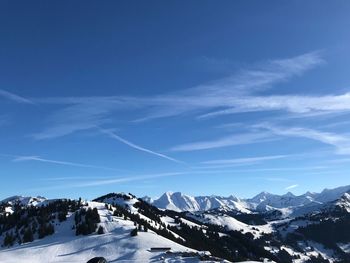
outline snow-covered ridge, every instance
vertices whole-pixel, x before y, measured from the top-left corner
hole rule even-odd
[[[31,205],[35,206],[47,200],[45,197],[38,196],[36,197],[15,196],[14,196],[13,196],[0,201],[0,203],[7,203],[11,205],[19,204],[20,205],[26,206]]]
[[[165,192],[160,198],[155,200],[151,200],[151,204],[161,209],[166,209],[176,211],[203,211],[210,210],[218,208],[228,208],[232,210],[236,210],[245,213],[250,213],[249,206],[245,201],[238,198],[232,195],[228,197],[212,196],[197,196],[195,197],[177,192]],[[146,202],[151,199],[145,199]]]
[[[349,213],[350,213],[350,193],[344,193],[341,197],[332,202],[329,203],[325,206],[324,206],[322,210],[325,211],[343,211]]]

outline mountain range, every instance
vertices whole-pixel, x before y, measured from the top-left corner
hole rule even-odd
[[[93,257],[104,257],[109,262],[247,262],[272,262],[285,263],[321,262],[328,263],[339,262],[343,263],[350,262],[350,185],[332,189],[326,189],[319,193],[307,193],[297,196],[290,193],[279,195],[263,192],[252,198],[241,199],[232,195],[228,197],[214,196],[191,196],[177,192],[167,192],[155,200],[147,197],[139,198],[131,194],[117,193],[110,193],[92,200],[48,199],[41,197],[33,197],[13,196],[0,201],[0,263],[23,262],[86,262]]]
[[[227,197],[218,196],[214,195],[210,196],[192,196],[178,192],[167,192],[157,199],[154,200],[148,197],[144,197],[144,200],[161,209],[166,209],[180,212],[183,211],[189,211],[193,212],[200,211],[206,211],[214,209],[223,208],[240,213],[246,213],[276,211],[280,211],[284,217],[299,215],[319,208],[323,205],[339,198],[346,193],[350,192],[350,186],[343,186],[333,189],[325,189],[320,193],[314,193],[308,192],[302,195],[297,196],[290,192],[283,195],[277,195],[266,192],[262,192],[252,198],[246,199],[241,199],[235,196],[231,195]]]

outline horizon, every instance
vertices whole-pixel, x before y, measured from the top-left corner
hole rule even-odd
[[[208,1],[182,3],[157,1],[141,2],[134,6],[120,2],[99,3],[90,1],[39,2],[33,3],[24,2],[21,6],[12,2],[3,2],[0,11],[1,28],[0,67],[1,76],[0,97],[0,158],[2,185],[0,200],[15,195],[93,199],[110,192],[122,192],[155,198],[168,191],[181,192],[192,196],[205,195],[236,196],[242,198],[252,197],[264,191],[280,195],[290,192],[296,195],[349,185],[350,151],[350,78],[347,70],[350,66],[349,3],[344,1],[338,5],[317,2],[263,3],[256,1],[254,6],[243,1],[223,1],[219,4]]]
[[[266,193],[267,194],[282,196],[291,194],[295,196],[295,197],[299,197],[305,195],[309,193],[314,194],[320,194],[325,191],[328,190],[334,190],[340,188],[345,188],[350,187],[350,185],[342,185],[332,188],[325,188],[318,192],[308,191],[304,193],[300,194],[295,194],[291,191],[281,194],[277,194],[272,192],[262,191],[251,196],[243,198],[234,194],[232,194],[224,196],[216,194],[204,195],[190,195],[186,193],[178,191],[167,191],[163,193],[159,196],[147,196],[149,195],[139,196],[135,195],[137,199],[138,198],[149,198],[153,200],[156,200],[160,198],[165,194],[169,194],[167,193],[173,194],[178,193],[190,196],[197,197],[202,197],[206,196],[219,197],[228,198],[232,196],[244,200],[252,199],[258,196],[258,195]],[[38,196],[30,196],[16,195],[12,195],[14,196],[9,196],[1,200],[0,201],[1,202],[8,199],[19,197],[28,198],[26,197],[35,198],[43,198],[49,200],[61,199],[68,198],[63,196],[59,197],[59,196],[52,198],[48,198],[44,196],[36,195]],[[91,201],[97,198],[99,198],[105,195],[114,193],[119,194],[129,194],[133,195],[133,193],[129,192],[108,192],[110,193],[105,193],[99,196],[96,196],[92,198],[85,198],[81,196],[78,197],[83,199],[84,200]],[[73,200],[79,198],[72,198]]]
[[[350,187],[350,185],[340,185],[333,188],[324,188],[318,191],[307,191],[303,193],[297,194],[296,194],[291,191],[286,192],[281,194],[278,194],[273,192],[263,191],[256,193],[251,196],[245,197],[238,196],[233,193],[225,196],[213,193],[212,194],[202,195],[190,195],[190,194],[179,191],[173,191],[169,190],[162,193],[161,195],[157,196],[150,196],[146,195],[140,196],[134,195],[138,198],[151,198],[152,200],[156,200],[163,196],[163,195],[168,193],[173,194],[178,193],[190,196],[197,197],[210,196],[228,198],[231,196],[236,197],[243,200],[252,199],[261,194],[265,193],[273,195],[283,196],[286,195],[291,194],[297,197],[305,195],[309,193],[314,194],[319,194],[326,190],[332,190],[340,188]],[[36,198],[44,198],[48,200],[53,199],[51,200],[58,199],[62,199],[66,198],[75,200],[73,199],[83,198],[81,199],[90,201],[94,199],[99,198],[104,195],[114,193],[127,194],[134,194],[130,192],[121,192],[115,191],[117,192],[111,192],[105,193],[101,195],[88,198],[81,196],[75,198],[71,198],[63,196],[58,196],[49,198],[45,196],[40,195],[32,196],[25,196],[20,194],[9,196],[0,200],[1,201],[3,201],[7,199],[18,197],[22,197],[27,198],[27,197]]]

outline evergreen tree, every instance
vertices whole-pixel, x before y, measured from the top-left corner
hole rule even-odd
[[[138,235],[138,231],[136,227],[135,229],[132,230],[130,234],[132,236],[137,236]]]
[[[7,247],[7,246],[11,246],[13,245],[15,240],[14,241],[14,237],[12,233],[7,232],[5,236],[3,245]]]
[[[100,234],[104,234],[104,230],[102,226],[99,226],[97,233],[100,235]]]
[[[23,236],[23,243],[32,242],[34,239],[32,229],[29,227],[27,228],[26,229]]]
[[[67,217],[67,212],[66,211],[62,211],[64,212],[60,212],[58,215],[58,219],[60,223],[61,222],[66,221]]]

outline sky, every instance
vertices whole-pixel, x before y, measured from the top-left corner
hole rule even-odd
[[[15,195],[38,195],[47,197],[92,198],[111,192],[130,192],[139,196],[159,197],[165,191],[179,191],[193,195],[213,195],[251,197],[263,191],[279,194],[290,192],[297,194],[350,184],[350,73],[350,1],[344,1],[124,1],[85,1],[1,1],[0,9],[0,199]]]

